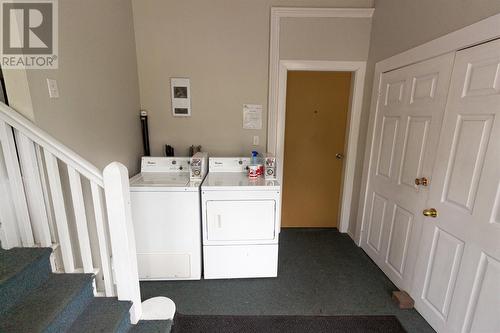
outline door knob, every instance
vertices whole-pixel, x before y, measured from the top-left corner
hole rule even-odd
[[[417,186],[420,185],[424,186],[428,186],[429,181],[428,180],[426,177],[420,177],[422,178],[417,178],[415,179],[415,183]]]
[[[341,153],[337,153],[335,157],[337,158],[335,159],[342,160],[344,157],[345,156]]]
[[[423,215],[427,217],[431,217],[436,218],[438,215],[438,213],[436,209],[434,208],[423,209]]]

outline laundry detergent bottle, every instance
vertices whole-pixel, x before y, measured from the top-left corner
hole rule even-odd
[[[258,152],[256,151],[252,151],[252,154],[250,164],[255,165],[259,164],[258,163]]]
[[[257,151],[252,151],[252,154],[249,167],[248,170],[248,174],[249,178],[258,178],[258,177],[263,175],[264,169],[264,167],[260,160],[259,156]]]

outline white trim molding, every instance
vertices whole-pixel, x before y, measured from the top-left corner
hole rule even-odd
[[[375,68],[374,81],[371,100],[369,121],[367,137],[367,145],[365,151],[363,169],[362,184],[359,211],[356,224],[355,241],[359,245],[361,241],[366,217],[367,193],[369,178],[369,171],[373,153],[374,135],[375,120],[378,112],[378,103],[382,74],[389,71],[416,63],[448,53],[500,38],[500,13],[473,24],[396,55],[376,63]]]
[[[279,180],[282,184],[283,176],[285,133],[286,95],[287,77],[287,72],[291,70],[314,71],[332,71],[353,72],[353,79],[351,95],[351,104],[349,110],[348,129],[346,133],[346,143],[345,162],[343,170],[342,191],[340,207],[339,232],[348,232],[350,219],[351,205],[359,132],[366,67],[366,62],[323,61],[283,60],[279,62],[279,68],[278,85],[279,89],[277,99],[276,125],[273,129],[276,140],[275,155],[277,159],[277,174]]]
[[[277,110],[278,82],[280,55],[279,53],[280,43],[279,37],[280,33],[280,19],[287,17],[305,18],[309,17],[322,18],[332,18],[336,17],[341,18],[369,18],[373,16],[374,8],[312,8],[290,7],[271,7],[270,47],[269,72],[269,89],[268,112],[268,127],[267,148],[270,153],[276,154],[277,139],[276,134],[277,121],[276,114]]]
[[[272,7],[271,11],[271,15],[282,17],[317,17],[326,18],[330,17],[357,18],[368,18],[372,17],[374,12],[374,8],[312,8],[290,7]]]

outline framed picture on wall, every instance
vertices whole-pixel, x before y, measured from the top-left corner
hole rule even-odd
[[[191,116],[191,106],[190,99],[191,101],[190,88],[190,80],[187,78],[171,78],[171,90],[172,108],[173,116],[180,117],[187,117]]]

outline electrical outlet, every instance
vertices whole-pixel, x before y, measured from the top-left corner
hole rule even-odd
[[[259,145],[259,136],[253,136],[253,145],[255,146]]]
[[[59,98],[59,92],[58,88],[57,81],[53,79],[47,79],[47,83],[48,87],[49,95],[50,98]]]

